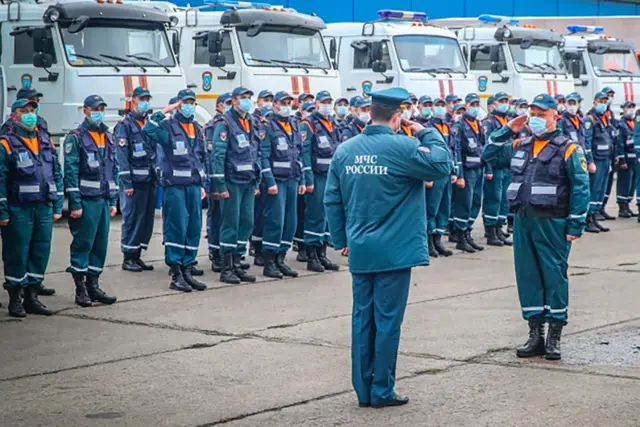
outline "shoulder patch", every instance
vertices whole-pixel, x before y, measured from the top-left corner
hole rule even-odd
[[[264,129],[260,129],[258,133],[258,138],[263,141],[266,136],[266,130]]]
[[[423,152],[429,153],[431,151],[427,148],[429,147],[419,146],[418,149],[418,151]]]
[[[73,148],[73,144],[72,142],[68,142],[66,143],[65,144],[65,153],[67,154],[71,153],[71,152]]]
[[[122,147],[124,147],[126,145],[127,141],[125,138],[120,138],[118,141],[118,145]]]
[[[349,136],[345,134],[344,136],[343,134],[343,142],[348,140],[349,138]]]
[[[221,131],[219,135],[220,140],[225,141],[227,140],[228,136],[227,131]]]
[[[580,162],[581,167],[584,172],[587,172],[588,168],[587,162],[585,157],[581,155]]]
[[[587,130],[591,129],[592,125],[592,122],[589,120],[585,120],[584,123],[584,128]]]
[[[207,144],[207,150],[210,152],[214,151],[213,150],[213,143],[212,141],[208,141]]]
[[[301,133],[301,138],[303,141],[307,139],[307,133],[308,132],[304,131],[299,132]]]

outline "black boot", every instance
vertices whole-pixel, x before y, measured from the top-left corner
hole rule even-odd
[[[55,289],[51,288],[47,288],[44,284],[40,284],[38,287],[37,291],[39,296],[51,296],[55,294],[56,293]]]
[[[140,256],[139,254],[135,261],[138,266],[143,270],[141,271],[153,271],[155,266],[148,264],[140,258]]]
[[[184,292],[191,292],[192,290],[191,286],[186,282],[183,276],[182,266],[175,264],[169,266],[170,268],[171,282],[169,288],[173,290]]]
[[[197,265],[197,261],[196,260],[196,264],[191,265],[190,268],[190,272],[191,276],[203,276],[204,274],[204,270],[200,269],[195,265]]]
[[[252,240],[251,239],[249,246],[249,256],[255,257],[255,247],[256,241]]]
[[[469,245],[475,249],[476,251],[480,251],[485,250],[483,246],[477,244],[473,239],[471,235],[471,231],[466,229],[465,234],[465,238]]]
[[[92,302],[99,302],[103,304],[108,305],[114,304],[117,300],[117,298],[109,295],[104,292],[99,286],[99,278],[95,276],[86,276],[86,284],[87,292]]]
[[[428,235],[428,245],[429,253],[430,257],[437,257],[440,255],[439,254],[435,248],[433,239],[433,235]]]
[[[92,302],[87,292],[85,281],[85,275],[77,273],[73,273],[72,276],[74,281],[75,287],[75,303],[82,307],[88,307],[92,306]]]
[[[487,225],[486,229],[487,233],[488,231],[487,244],[491,246],[496,246],[500,247],[504,246],[504,242],[500,239],[498,238],[497,231],[497,226],[488,226]]]
[[[272,252],[266,252],[263,254],[264,262],[263,275],[266,277],[281,279],[285,276],[283,274],[278,267],[276,263],[276,254]]]
[[[594,220],[594,215],[592,214],[588,214],[586,218],[586,222],[587,226],[586,225],[585,231],[591,233],[599,233],[600,229],[595,225]]]
[[[327,242],[322,245],[317,247],[317,252],[318,258],[325,270],[334,271],[339,271],[339,265],[333,263],[328,259],[326,255],[327,249]]]
[[[232,284],[240,284],[241,280],[236,275],[234,271],[233,258],[233,254],[228,253],[223,256],[221,273],[220,280],[225,283]]]
[[[598,221],[597,217],[593,216],[595,217],[592,217],[593,223],[601,232],[609,232],[610,230],[609,228],[603,225]]]
[[[515,217],[510,215],[510,216],[507,217],[507,235],[509,235],[513,233],[514,218]]]
[[[307,258],[308,259],[307,264],[307,270],[315,272],[324,272],[325,268],[320,261],[318,256],[316,246],[309,245],[311,246],[305,246]]]
[[[26,313],[39,315],[50,316],[54,313],[44,305],[38,298],[38,294],[39,284],[34,286],[29,286],[24,289],[24,296],[23,307]]]
[[[295,278],[293,277],[298,277],[299,273],[291,268],[285,261],[286,257],[286,253],[282,252],[276,256],[275,262],[278,268],[284,276]]]
[[[454,229],[454,230],[450,232],[449,239],[448,239],[450,243],[459,243],[461,239],[461,234],[460,230]]]
[[[544,331],[544,323],[538,323],[529,321],[529,338],[525,344],[517,348],[516,356],[522,358],[541,356],[545,354]]]
[[[124,255],[124,259],[122,265],[122,270],[130,272],[142,272],[143,270],[141,266],[137,263],[135,258],[133,256],[129,255]]]
[[[19,287],[12,287],[7,289],[10,299],[8,307],[9,315],[13,317],[20,318],[24,318],[28,316],[23,306],[22,296],[21,293],[22,289]]]
[[[609,215],[606,211],[604,206],[603,206],[600,212],[600,214],[604,220],[615,220],[617,219],[613,216]],[[597,219],[599,219],[598,217]]]
[[[436,250],[439,254],[440,255],[447,257],[453,255],[453,251],[450,250],[446,248],[443,244],[441,235],[433,235],[433,243]]]
[[[306,246],[304,242],[298,242],[298,253],[296,259],[299,262],[306,263],[310,260],[308,258]]]
[[[237,277],[243,282],[247,282],[251,283],[256,282],[256,277],[248,274],[245,270],[243,263],[241,261],[241,255],[237,254],[233,254],[233,260],[234,272]],[[248,263],[247,268],[248,270]]]
[[[549,330],[547,336],[545,352],[545,359],[550,360],[561,360],[561,336],[563,325],[555,323],[549,324]]]
[[[629,203],[625,203],[625,211],[630,215],[628,216],[632,217],[636,216],[632,210],[631,211],[630,205]]]
[[[217,272],[221,272],[222,270],[222,260],[219,249],[211,249],[209,252],[209,258],[211,262],[211,267],[212,271]]]
[[[192,273],[192,266],[182,266],[182,276],[187,285],[193,289],[199,291],[203,291],[207,289],[207,286],[203,283],[193,278]]]
[[[619,209],[618,217],[623,218],[631,218],[632,216],[626,203],[618,203]]]
[[[255,241],[254,244],[254,265],[259,266],[265,266],[265,261],[262,250],[262,242],[260,241]]]
[[[509,238],[510,236],[504,233],[502,227],[503,226],[496,226],[496,234],[498,238],[502,241],[504,245],[508,246],[512,246],[513,245],[513,241]]]
[[[470,244],[467,240],[466,237],[466,233],[462,231],[456,230],[455,234],[456,233],[458,234],[458,238],[456,246],[456,249],[458,249],[468,253],[475,253],[476,251]]]

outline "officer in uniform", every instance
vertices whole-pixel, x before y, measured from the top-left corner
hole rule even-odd
[[[311,271],[320,272],[327,270],[339,271],[339,266],[331,262],[326,256],[327,244],[329,236],[323,203],[327,175],[332,158],[336,148],[340,142],[340,137],[334,124],[330,118],[332,98],[328,91],[320,91],[316,96],[316,111],[300,124],[300,130],[303,147],[304,165],[312,169],[305,169],[304,182],[306,186],[306,191],[304,219],[304,243],[308,260],[307,269]]]
[[[554,99],[555,99],[557,106],[557,111],[560,116],[565,110],[566,112],[566,99],[564,95],[562,94],[557,94]]]
[[[363,99],[362,97],[357,97],[353,104],[353,119],[346,125],[342,131],[341,138],[343,142],[361,133],[370,120],[371,101]]]
[[[207,191],[208,199],[207,222],[207,235],[209,254],[209,258],[211,262],[211,269],[215,272],[221,272],[222,266],[222,259],[220,255],[220,247],[219,245],[220,237],[221,215],[220,202],[215,189],[215,182],[213,178],[213,173],[210,167],[210,162],[214,146],[213,139],[215,128],[222,119],[224,114],[231,108],[231,93],[222,93],[216,101],[216,112],[210,121],[205,125],[204,130],[205,139],[207,150],[209,154],[209,165],[207,166],[208,176],[208,187]],[[256,241],[256,245],[260,243]]]
[[[259,92],[258,97],[256,103],[256,107],[252,114],[256,128],[264,121],[265,121],[268,115],[272,113],[273,109],[273,102],[274,96],[272,92],[268,90],[263,90]]]
[[[401,116],[403,121],[398,132],[402,135],[409,136],[413,136],[413,132],[409,123],[414,118],[413,111],[414,111],[411,98],[407,98],[402,102],[400,107],[402,111]]]
[[[614,220],[617,218],[606,213],[606,207],[613,187],[614,175],[618,168],[618,164],[616,161],[617,140],[619,132],[619,122],[611,108],[615,97],[615,91],[609,87],[605,87],[601,91],[606,94],[608,98],[607,107],[605,114],[613,130],[613,148],[610,154],[610,162],[611,166],[607,178],[605,194],[600,211],[596,214],[597,220]]]
[[[492,141],[484,150],[483,157],[490,163],[510,164],[512,179],[508,192],[509,203],[517,210],[514,228],[514,253],[516,278],[523,318],[529,322],[529,340],[517,350],[517,357],[530,357],[544,355],[546,359],[556,360],[561,358],[560,343],[563,326],[567,323],[568,305],[568,259],[572,241],[580,237],[584,229],[589,197],[589,185],[586,160],[582,149],[556,129],[556,103],[550,95],[544,94],[535,97],[532,103],[529,124],[534,134],[532,138],[518,139],[510,143],[526,120],[527,116],[520,116],[490,136]],[[544,322],[550,324],[545,344]]]
[[[640,215],[640,111],[636,111],[634,133],[634,151],[636,155],[636,162],[635,166],[636,174],[636,202],[638,213]],[[640,216],[638,217],[638,221],[640,224]]]
[[[90,307],[93,301],[111,305],[116,302],[116,297],[107,295],[99,286],[99,277],[102,273],[106,257],[111,217],[115,216],[118,188],[115,182],[118,175],[116,159],[116,147],[111,133],[104,123],[104,111],[106,104],[101,96],[91,95],[84,100],[83,109],[85,119],[76,130],[69,133],[64,142],[64,186],[68,195],[70,212],[69,227],[73,238],[70,249],[70,267],[66,270],[71,273],[76,287],[75,301],[79,306]]]
[[[621,118],[618,122],[617,157],[618,172],[617,189],[617,200],[619,208],[619,217],[624,218],[629,218],[636,216],[629,206],[632,201],[636,186],[635,167],[637,162],[634,147],[635,115],[636,104],[632,101],[627,101],[622,105],[623,113]]]
[[[448,148],[436,129],[425,129],[418,123],[410,123],[417,138],[411,138],[397,133],[402,123],[400,103],[407,98],[409,92],[399,87],[370,94],[372,98],[372,125],[366,127],[363,133],[339,146],[331,163],[324,203],[326,208],[332,242],[335,248],[349,247],[349,264],[353,287],[352,342],[352,382],[361,407],[381,407],[402,405],[409,402],[407,397],[397,395],[394,391],[397,356],[401,326],[408,296],[412,267],[429,264],[429,257],[426,247],[426,227],[424,182],[450,177],[452,161]]]
[[[487,178],[484,183],[483,193],[484,197],[483,202],[483,218],[488,245],[497,246],[512,245],[512,241],[504,234],[503,227],[507,221],[507,216],[509,212],[509,206],[507,200],[507,189],[511,180],[510,172],[508,167],[496,167],[495,164],[492,168],[492,179]],[[508,120],[507,115],[509,107],[509,95],[504,92],[499,92],[493,96],[494,100],[494,110],[488,115],[483,124],[485,135],[488,137],[491,133],[507,124]]]
[[[433,114],[433,99],[429,96],[424,95],[419,98],[418,104],[419,106],[419,114],[415,116],[415,120],[417,121],[425,127],[428,127],[431,118]]]
[[[291,248],[296,225],[297,195],[303,195],[306,191],[302,178],[303,159],[300,135],[296,126],[291,119],[293,97],[286,92],[282,91],[275,94],[274,114],[259,129],[258,136],[261,142],[260,157],[262,180],[261,192],[264,203],[264,233],[262,244],[264,263],[264,276],[274,278],[297,277],[298,273],[285,263],[286,252]]]
[[[584,119],[586,157],[588,164],[588,170],[590,174],[591,196],[586,231],[595,233],[609,231],[609,228],[600,224],[597,214],[601,212],[606,189],[609,171],[611,167],[611,154],[614,148],[614,136],[616,130],[607,115],[608,97],[606,93],[600,92],[595,95],[593,108],[587,114]]]
[[[449,148],[453,163],[451,176],[441,178],[436,181],[427,184],[426,193],[427,219],[427,230],[430,255],[436,257],[440,255],[447,257],[453,255],[453,252],[445,247],[442,242],[442,236],[446,231],[450,216],[452,189],[452,184],[457,184],[459,171],[461,166],[460,147],[456,145],[458,141],[454,136],[451,130],[451,126],[446,120],[446,105],[443,99],[437,98],[434,103],[433,116],[429,121],[429,127],[436,128]]]
[[[335,115],[333,120],[335,124],[341,132],[343,128],[347,125],[347,116],[349,113],[349,103],[347,99],[342,97],[335,100],[334,105],[334,111]]]
[[[455,94],[450,94],[445,97],[445,100],[447,109],[447,113],[446,120],[449,124],[453,124],[454,114],[454,106],[463,100]]]
[[[462,149],[459,145],[459,140],[453,135],[455,140],[454,145],[458,146],[457,157],[459,160],[456,170],[458,178],[454,188],[452,185],[451,206],[448,226],[449,236],[449,242],[453,243],[457,243],[460,241],[459,236],[461,234],[456,231],[453,215],[456,210],[455,201],[456,203],[455,194],[456,188],[463,188],[467,185],[464,179],[464,170],[462,162]],[[453,134],[453,125],[462,120],[462,118],[466,112],[466,105],[462,103],[454,105],[450,119],[450,120],[444,119],[449,125],[451,134]]]
[[[477,118],[480,111],[478,94],[472,93],[465,96],[466,110],[462,119],[455,123],[452,128],[457,144],[461,147],[462,167],[461,177],[464,178],[465,187],[457,186],[454,191],[454,208],[453,216],[458,249],[471,253],[485,249],[473,240],[471,233],[472,226],[479,212],[482,199],[483,173],[484,166],[481,155],[485,142],[485,136],[481,124]],[[487,164],[486,176],[491,176],[491,169]]]
[[[559,130],[573,142],[579,145],[584,151],[585,147],[585,136],[583,124],[578,114],[579,108],[579,98],[576,93],[571,93],[566,98],[566,107],[565,111],[561,113],[557,126]]]
[[[189,293],[193,289],[201,291],[207,289],[206,285],[194,279],[192,269],[196,261],[202,226],[202,199],[205,195],[205,166],[208,158],[202,128],[194,119],[196,103],[195,93],[189,89],[183,89],[178,94],[178,102],[169,105],[159,112],[154,113],[142,129],[147,138],[157,144],[159,155],[160,182],[163,188],[162,214],[163,218],[163,238],[165,249],[165,263],[169,266],[171,277],[170,289]],[[173,116],[167,118],[168,114],[175,110]]]
[[[258,165],[258,141],[254,125],[250,119],[250,112],[253,107],[252,97],[254,93],[245,87],[239,86],[232,91],[232,107],[223,117],[222,121],[214,128],[212,167],[217,197],[221,200],[222,217],[220,239],[220,244],[223,260],[221,281],[231,284],[238,284],[242,282],[255,282],[257,277],[247,274],[248,265],[242,263],[241,258],[246,251],[247,242],[253,230],[255,196],[259,194],[258,188],[260,176]]]
[[[151,93],[145,87],[136,87],[133,94],[134,109],[127,114],[114,128],[114,135],[116,142],[116,158],[119,174],[121,211],[123,220],[122,224],[121,247],[123,259],[122,270],[133,272],[151,271],[154,267],[145,263],[141,258],[141,251],[147,249],[152,234],[155,214],[157,183],[156,170],[156,148],[154,143],[148,140],[142,132],[147,119],[147,114],[150,108]]]
[[[295,110],[297,107],[296,117],[295,117],[298,122],[302,121],[305,117],[305,110],[308,114],[308,109],[306,110],[303,108],[306,106],[314,106],[314,95],[312,94],[303,93],[298,96],[297,101],[297,106],[293,105]]]
[[[5,280],[4,287],[8,292],[10,299],[8,310],[12,317],[24,317],[28,314],[52,315],[52,313],[38,298],[50,255],[53,223],[61,218],[64,196],[61,169],[54,146],[46,132],[37,132],[37,103],[25,98],[15,100],[11,108],[11,124],[0,139],[0,233],[2,237],[2,256]]]

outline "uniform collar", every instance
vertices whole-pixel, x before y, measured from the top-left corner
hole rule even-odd
[[[139,121],[143,121],[145,120],[147,116],[146,114],[142,114],[134,110],[133,110],[128,114],[135,120]]]
[[[545,141],[550,140],[555,137],[561,134],[560,129],[556,129],[555,131],[548,133],[544,134],[540,136],[533,135],[533,139],[537,141]]]
[[[15,133],[19,136],[22,137],[28,138],[32,138],[36,137],[36,133],[35,129],[31,131],[30,131],[26,129],[18,123],[14,122],[13,128]]]
[[[178,121],[182,123],[192,123],[193,121],[193,116],[188,118],[184,116],[180,111],[176,112],[175,116]]]
[[[82,124],[82,126],[86,129],[90,131],[97,132],[104,132],[104,128],[105,126],[104,124],[98,125],[97,126],[90,122],[88,118],[85,118],[85,119]]]
[[[477,121],[477,117],[473,117],[469,115],[469,114],[465,112],[464,114],[464,118],[470,121]]]
[[[363,133],[367,135],[382,134],[394,134],[394,133],[391,129],[391,128],[385,125],[367,125],[363,131]]]

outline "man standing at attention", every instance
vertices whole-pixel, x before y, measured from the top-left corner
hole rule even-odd
[[[348,248],[353,289],[352,338],[352,381],[361,407],[380,407],[404,405],[410,399],[396,394],[394,389],[396,365],[401,326],[407,301],[412,267],[429,264],[429,256],[427,247],[424,182],[437,180],[449,176],[452,168],[451,153],[436,129],[426,129],[420,124],[402,120],[400,104],[409,97],[409,93],[400,87],[372,93],[371,124],[364,129],[363,133],[345,142],[338,147],[332,160],[327,180],[324,201],[332,243],[336,249]],[[403,123],[412,127],[415,138],[396,134]]]

